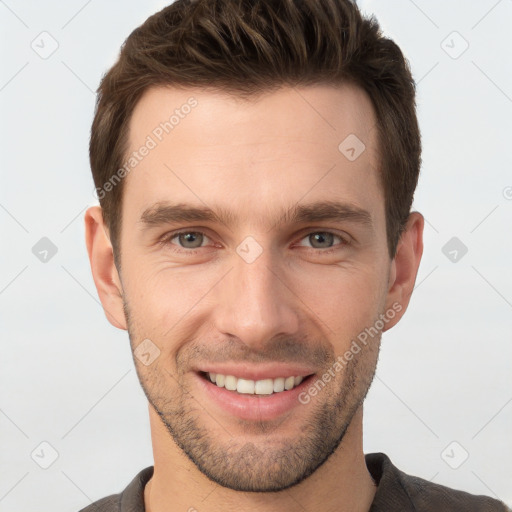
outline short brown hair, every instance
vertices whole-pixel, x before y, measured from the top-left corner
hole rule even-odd
[[[409,215],[421,163],[421,140],[416,116],[415,85],[407,62],[397,44],[382,35],[377,20],[363,17],[354,1],[348,0],[177,0],[172,4],[150,17],[125,40],[117,61],[102,79],[99,87],[90,141],[90,162],[95,185],[100,191],[122,166],[128,144],[128,125],[135,106],[146,89],[158,85],[210,88],[244,97],[255,95],[283,86],[336,85],[348,80],[361,88],[369,95],[376,113],[380,154],[380,170],[385,199],[387,240],[390,257],[394,257],[398,241]],[[105,222],[109,230],[116,262],[120,264],[119,239],[121,225],[122,181],[99,197]]]

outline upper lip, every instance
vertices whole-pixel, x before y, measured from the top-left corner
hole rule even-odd
[[[315,369],[302,365],[275,363],[271,363],[256,365],[252,365],[241,363],[213,363],[211,364],[205,363],[195,368],[199,372],[206,372],[225,375],[232,375],[236,377],[254,381],[268,379],[275,379],[281,377],[300,376],[305,377],[315,373]]]

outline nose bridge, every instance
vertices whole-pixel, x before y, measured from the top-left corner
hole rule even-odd
[[[257,248],[250,239],[245,246],[243,241],[233,258],[233,269],[220,284],[219,303],[215,311],[215,321],[218,330],[224,334],[235,336],[242,342],[255,348],[266,345],[271,338],[279,334],[294,334],[298,329],[297,309],[293,307],[293,295],[284,283],[286,278],[279,269],[280,265],[276,255],[269,249]]]

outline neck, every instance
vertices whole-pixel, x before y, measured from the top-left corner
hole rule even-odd
[[[362,444],[362,406],[357,411],[338,449],[314,473],[297,485],[283,491],[266,493],[238,492],[218,485],[203,475],[174,442],[154,410],[149,406],[154,459],[154,474],[144,489],[145,512],[167,512],[172,502],[174,510],[186,510],[204,512],[219,512],[233,509],[254,512],[264,509],[269,512],[296,512],[297,507],[307,510],[321,510],[325,512],[368,512],[377,489],[366,466]]]

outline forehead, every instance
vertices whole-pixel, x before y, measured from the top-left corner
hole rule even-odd
[[[138,153],[125,182],[123,208],[140,213],[157,202],[169,201],[199,204],[216,203],[237,211],[248,220],[282,214],[282,206],[295,204],[302,199],[340,199],[364,208],[383,209],[383,197],[378,172],[378,163],[376,119],[371,101],[363,90],[350,84],[337,87],[328,86],[288,87],[247,99],[215,90],[157,87],[147,90],[135,107],[129,126],[129,156]]]
[[[129,140],[132,147],[149,135],[159,142],[172,133],[174,139],[180,140],[182,136],[187,137],[192,130],[199,144],[223,144],[229,136],[229,144],[239,144],[273,137],[277,132],[284,136],[303,138],[312,143],[326,138],[334,143],[344,135],[352,133],[369,142],[376,121],[371,100],[362,89],[350,83],[337,86],[320,85],[304,87],[286,87],[270,92],[265,92],[246,98],[213,89],[157,87],[147,89],[134,108],[129,124]]]

